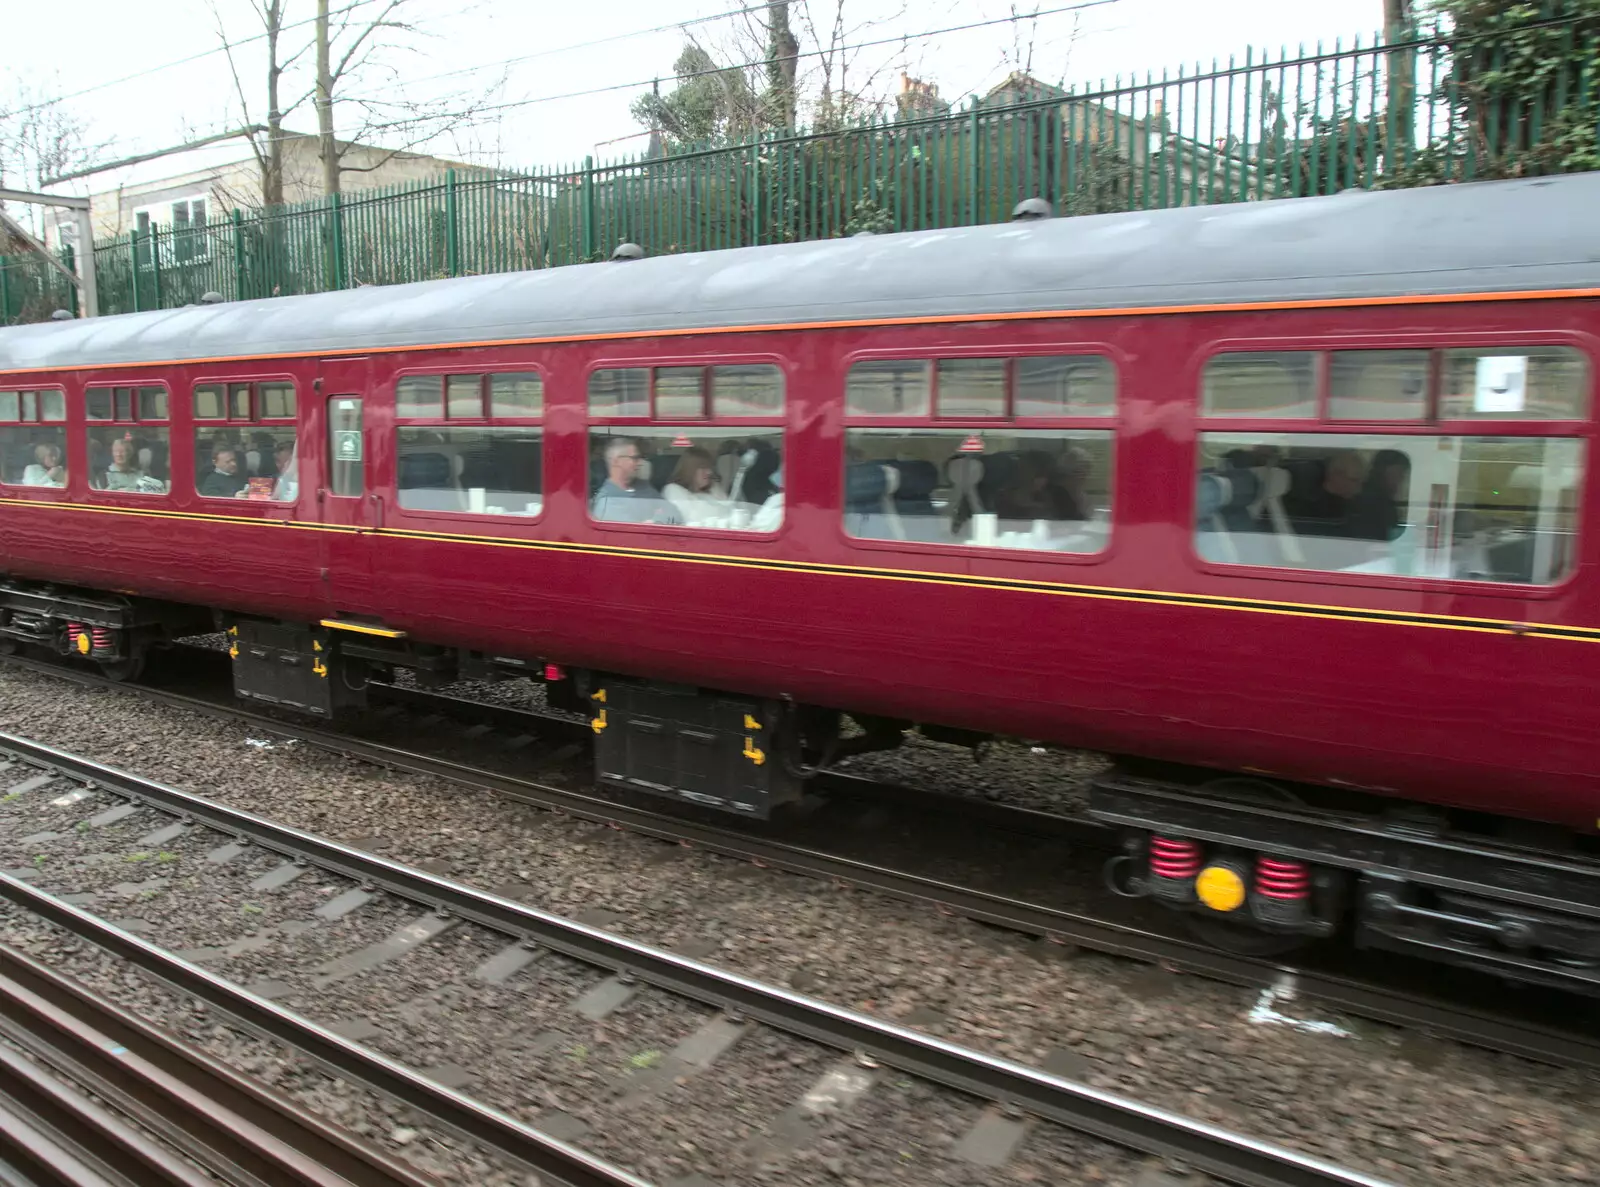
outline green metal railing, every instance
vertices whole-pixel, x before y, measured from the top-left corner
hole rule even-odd
[[[19,257],[0,256],[0,326],[46,320],[57,310],[64,309],[76,312],[78,305],[75,285],[61,271],[35,256]],[[58,257],[69,270],[74,267],[71,250],[64,250]]]
[[[1530,102],[1488,104],[1461,91],[1460,78],[1489,76],[1505,62],[1504,44],[1465,44],[1431,28],[1403,42],[1321,46],[1268,56],[1250,50],[1239,59],[1071,91],[1001,92],[960,112],[849,128],[768,136],[753,143],[674,153],[662,158],[596,162],[544,173],[494,175],[477,170],[260,212],[236,212],[206,225],[120,236],[95,245],[102,311],[150,310],[195,302],[208,290],[239,299],[565,265],[604,258],[620,241],[636,241],[651,255],[1003,220],[1023,197],[1043,196],[1064,214],[1147,209],[1332,193],[1345,188],[1459,180],[1508,172],[1507,154],[1538,145],[1547,128],[1596,123],[1593,81],[1570,53],[1551,67],[1546,94]],[[1564,37],[1595,37],[1589,26],[1567,22]]]

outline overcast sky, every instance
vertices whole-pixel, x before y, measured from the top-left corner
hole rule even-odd
[[[628,105],[657,75],[667,75],[686,38],[685,30],[641,31],[736,9],[741,0],[610,0],[602,5],[556,0],[410,0],[406,9],[419,32],[386,56],[418,98],[462,92],[505,105],[488,125],[467,136],[430,146],[442,155],[513,168],[535,168],[642,150]],[[910,40],[860,49],[851,56],[851,83],[874,74],[891,90],[902,69],[934,83],[955,103],[1000,81],[1032,49],[1032,73],[1049,81],[1088,82],[1241,55],[1247,46],[1266,48],[1360,36],[1365,44],[1382,21],[1382,0],[1100,0],[1081,10],[932,37],[915,34],[1034,10],[1035,0],[812,0],[809,6],[796,0],[794,22],[799,27],[809,11],[825,29],[842,1],[849,41]],[[9,0],[0,59],[0,99],[11,97],[19,85],[62,95],[143,71],[151,72],[67,102],[110,157],[156,149],[239,124],[242,115],[226,60],[219,52],[185,65],[154,69],[217,46],[216,19],[205,0],[78,0],[65,11],[44,3]],[[697,24],[688,32],[715,54],[737,49],[740,17]],[[262,118],[259,44],[236,49],[255,120]],[[259,31],[247,0],[214,0],[231,38]],[[288,21],[312,17],[314,0],[288,0]],[[309,105],[287,121],[296,130],[315,130]],[[353,88],[382,97],[391,85],[374,78]],[[310,25],[285,32],[284,44],[295,47],[309,37]],[[620,84],[641,84],[575,98],[547,97]],[[1042,11],[1063,7],[1072,0],[1036,0]]]

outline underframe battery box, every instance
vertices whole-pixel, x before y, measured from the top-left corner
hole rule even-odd
[[[766,818],[776,806],[800,798],[803,782],[778,758],[774,735],[779,707],[770,702],[706,692],[695,687],[615,681],[602,685],[590,694],[591,724],[596,734],[597,779],[603,784],[662,795],[746,816]]]

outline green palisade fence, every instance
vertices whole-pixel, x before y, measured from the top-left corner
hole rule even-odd
[[[0,256],[0,326],[47,320],[55,310],[64,309],[74,311],[78,309],[75,286],[62,272],[35,256],[21,257]],[[62,253],[61,259],[70,270],[73,258],[69,251]]]
[[[257,298],[454,276],[546,268],[605,258],[619,241],[636,241],[650,255],[1001,221],[1023,197],[1043,196],[1065,215],[1247,201],[1502,175],[1539,145],[1547,127],[1593,132],[1597,113],[1588,68],[1553,62],[1543,98],[1475,104],[1459,94],[1459,78],[1491,76],[1505,61],[1505,46],[1454,44],[1435,28],[1403,42],[1305,47],[1271,56],[1251,52],[1207,67],[1113,81],[1098,88],[998,95],[951,115],[763,137],[750,143],[526,174],[493,175],[479,170],[260,212],[234,212],[207,225],[121,236],[95,245],[102,310],[107,313],[183,306],[214,290],[229,299]],[[41,316],[64,303],[37,266],[11,262],[0,304],[8,321]],[[1594,41],[1593,23],[1567,23],[1549,7],[1569,47],[1575,34]]]

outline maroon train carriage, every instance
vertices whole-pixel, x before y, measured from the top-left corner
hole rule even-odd
[[[432,678],[527,674],[592,714],[601,780],[760,817],[800,794],[809,770],[846,752],[897,745],[912,724],[945,741],[1011,736],[1126,756],[1092,791],[1094,815],[1128,830],[1115,881],[1248,939],[1301,940],[1353,925],[1360,940],[1582,988],[1600,984],[1600,864],[1596,864],[1600,490],[1588,465],[1600,340],[1600,269],[1589,239],[1600,174],[989,226],[732,250],[0,330],[0,631],[5,639],[84,655],[125,676],[170,637],[225,626],[240,696],[328,715],[361,702],[367,677],[405,666]],[[841,712],[865,728],[841,743]]]

